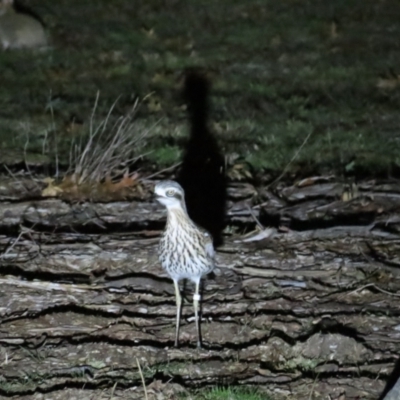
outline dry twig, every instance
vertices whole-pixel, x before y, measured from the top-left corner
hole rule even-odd
[[[147,390],[144,378],[140,364],[138,359],[136,356],[136,360],[138,367],[139,372],[142,382],[142,383],[144,390],[145,396],[145,400],[148,400]]]

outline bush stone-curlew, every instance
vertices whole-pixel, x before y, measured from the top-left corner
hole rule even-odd
[[[157,200],[167,208],[167,221],[165,230],[160,240],[159,253],[160,262],[172,279],[174,284],[175,289],[177,313],[176,316],[176,327],[175,346],[178,346],[180,320],[182,301],[178,282],[183,279],[188,279],[195,283],[195,292],[193,296],[193,302],[197,333],[197,347],[201,348],[201,340],[199,314],[199,306],[200,296],[199,291],[201,278],[213,270],[214,266],[214,251],[211,234],[196,225],[189,217],[186,208],[184,195],[184,191],[180,185],[173,181],[162,181],[156,185],[154,190]]]

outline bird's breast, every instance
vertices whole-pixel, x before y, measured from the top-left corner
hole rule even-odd
[[[194,230],[188,229],[178,229],[169,227],[163,234],[160,241],[159,252],[160,261],[164,269],[171,275],[187,277],[206,274],[212,270],[214,264],[212,259],[208,256],[202,236]]]

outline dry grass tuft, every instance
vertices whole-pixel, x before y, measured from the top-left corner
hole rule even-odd
[[[81,135],[71,143],[69,158],[69,167],[61,182],[57,182],[54,178],[46,178],[44,182],[48,185],[42,192],[43,196],[68,198],[70,200],[77,200],[81,201],[89,199],[93,200],[106,201],[116,200],[129,197],[134,193],[142,197],[143,193],[140,184],[140,178],[138,172],[130,172],[130,167],[144,155],[141,151],[145,144],[145,138],[154,126],[141,131],[135,123],[135,118],[140,105],[138,99],[128,114],[115,119],[112,115],[116,105],[117,100],[108,111],[106,118],[96,123],[96,112],[100,95],[97,94],[91,117],[87,135]]]
[[[121,175],[121,172],[143,156],[140,151],[144,144],[144,140],[150,129],[140,132],[139,133],[135,127],[134,119],[139,107],[139,101],[137,100],[128,114],[120,117],[113,123],[110,122],[113,111],[117,102],[112,105],[105,119],[100,122],[96,125],[95,120],[95,116],[99,98],[99,94],[97,94],[95,103],[90,121],[89,133],[87,137],[74,141],[71,146],[69,168],[66,175],[73,177],[77,185],[89,182],[99,182],[107,177],[112,179],[116,176]]]

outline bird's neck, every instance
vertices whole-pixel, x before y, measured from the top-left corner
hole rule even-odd
[[[170,227],[178,226],[190,220],[188,214],[186,210],[186,206],[185,208],[179,207],[171,207],[167,209],[167,226]]]

